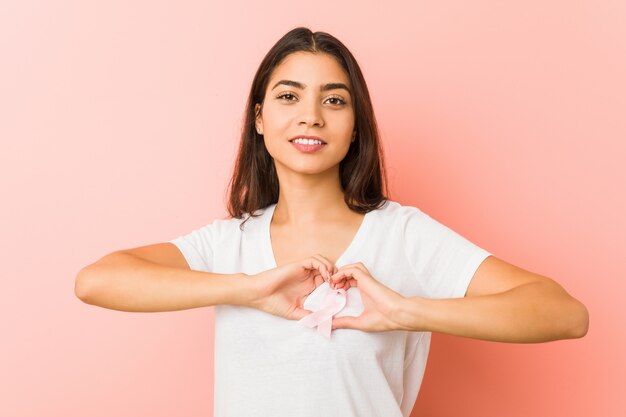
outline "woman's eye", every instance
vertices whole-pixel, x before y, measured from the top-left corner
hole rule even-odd
[[[338,97],[331,97],[327,99],[330,100],[335,100],[335,102],[330,104],[342,105],[346,103],[344,100]]]
[[[284,93],[286,94],[279,95],[277,98],[281,99],[287,97],[296,97],[293,94],[289,93]],[[290,98],[287,98],[287,101],[294,101]]]

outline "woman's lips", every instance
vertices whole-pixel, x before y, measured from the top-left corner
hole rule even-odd
[[[290,143],[297,149],[302,152],[309,153],[317,152],[318,151],[326,145],[324,144],[304,144],[293,142]]]

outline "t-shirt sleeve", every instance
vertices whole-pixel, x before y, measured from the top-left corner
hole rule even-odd
[[[475,244],[453,230],[432,218],[415,207],[410,211],[404,226],[404,240],[407,258],[419,284],[429,298],[459,298],[464,297],[474,274],[480,265],[491,253]]]
[[[216,224],[212,223],[168,241],[178,247],[185,258],[190,268],[196,271],[213,272],[214,245],[216,230]]]

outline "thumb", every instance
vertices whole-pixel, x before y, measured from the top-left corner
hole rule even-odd
[[[294,320],[299,320],[307,316],[312,313],[314,312],[298,307],[292,312],[291,319]]]
[[[359,329],[359,322],[358,317],[348,316],[341,316],[343,317],[333,318],[332,323],[332,329],[345,328]]]

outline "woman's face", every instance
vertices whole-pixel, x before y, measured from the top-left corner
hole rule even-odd
[[[286,57],[280,65],[276,67],[269,81],[263,102],[262,113],[256,120],[256,128],[263,135],[266,148],[274,160],[279,176],[289,171],[307,174],[322,173],[332,168],[336,169],[347,153],[354,135],[354,113],[351,93],[352,89],[349,78],[333,56],[323,53],[295,52]],[[324,142],[320,149],[308,153],[299,145],[293,142],[294,138],[302,135],[318,137]]]

